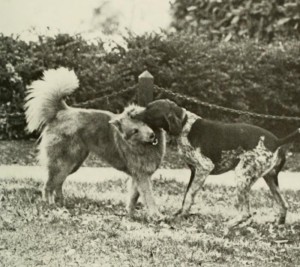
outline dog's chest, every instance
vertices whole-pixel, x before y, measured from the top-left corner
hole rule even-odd
[[[184,136],[179,139],[178,144],[179,153],[188,165],[191,165],[195,166],[198,171],[202,170],[209,173],[214,169],[214,165],[212,161],[207,157],[201,153],[201,148],[197,148],[195,149],[190,143],[187,137]]]
[[[239,157],[244,151],[239,147],[236,149],[220,151],[217,151],[218,156],[215,158],[211,158],[203,154],[201,146],[196,148],[192,146],[188,138],[188,136],[192,126],[199,117],[193,113],[187,112],[188,120],[182,132],[182,134],[178,141],[179,152],[185,160],[187,164],[191,164],[197,168],[203,168],[211,171],[216,174],[225,172],[235,167],[239,161]]]
[[[196,167],[198,169],[198,173],[200,169],[204,170],[209,173],[214,167],[214,165],[212,161],[201,152],[201,148],[194,148],[191,144],[188,138],[188,135],[192,126],[197,119],[199,119],[200,118],[196,115],[190,112],[186,111],[186,113],[188,117],[188,119],[184,127],[181,135],[178,139],[178,147],[179,153],[188,165],[192,165]]]

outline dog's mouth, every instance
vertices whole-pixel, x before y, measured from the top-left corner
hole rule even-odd
[[[156,136],[151,143],[153,146],[159,145],[158,144],[158,139]]]

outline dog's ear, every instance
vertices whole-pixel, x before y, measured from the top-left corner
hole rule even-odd
[[[166,115],[165,118],[168,124],[168,131],[170,135],[175,135],[175,136],[180,134],[182,130],[182,120],[179,118],[173,113],[170,113]]]
[[[119,132],[123,133],[122,125],[120,120],[121,119],[117,117],[112,119],[109,121],[109,125],[110,124],[118,130]]]
[[[170,108],[170,112],[164,116],[168,124],[169,130],[170,135],[175,135],[175,136],[180,134],[182,130],[183,126],[183,122],[185,115],[185,114],[184,110],[175,104],[176,103],[172,104]]]
[[[135,119],[141,121],[145,121],[145,117],[146,111],[147,110],[142,111],[138,113],[136,113],[132,116],[130,117],[133,119]]]

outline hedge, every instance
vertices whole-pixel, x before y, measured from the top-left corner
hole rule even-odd
[[[106,51],[103,44],[100,40],[96,43],[90,44],[79,36],[59,35],[53,38],[40,37],[40,42],[27,44],[11,37],[0,36],[0,112],[5,118],[0,121],[0,135],[1,139],[10,138],[23,138],[27,136],[22,129],[14,127],[8,127],[7,119],[8,115],[17,112],[23,113],[23,100],[25,87],[36,79],[41,77],[43,70],[63,66],[74,69],[79,77],[81,84],[80,88],[70,100],[70,104],[83,101],[104,95],[109,91],[117,91],[136,84],[139,75],[146,69],[150,71],[155,78],[155,83],[159,86],[171,89],[176,92],[194,97],[201,100],[227,107],[266,114],[296,116],[300,115],[300,48],[298,42],[292,41],[270,45],[247,41],[234,43],[204,41],[199,37],[174,34],[149,34],[147,35],[126,37],[127,48],[116,45],[110,51]],[[254,120],[250,117],[234,117],[230,115],[192,105],[186,101],[178,103],[208,118],[230,121],[245,121],[255,123],[271,130],[279,135],[283,135],[300,126],[292,122],[281,122],[265,120]],[[121,111],[124,105],[135,100],[135,95],[127,94],[121,97],[100,103],[96,108],[107,109],[116,112]],[[155,97],[165,97],[167,96],[156,92]]]
[[[178,32],[193,33],[200,35],[204,35],[211,39],[239,40],[244,38],[248,38],[270,42],[277,39],[288,38],[295,38],[299,39],[300,35],[300,0],[206,0],[175,0],[171,7],[173,20],[172,25]]]

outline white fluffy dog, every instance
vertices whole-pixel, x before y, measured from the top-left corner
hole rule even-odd
[[[151,216],[161,216],[152,195],[150,178],[159,166],[163,158],[165,150],[165,139],[164,132],[160,130],[155,132],[144,123],[132,118],[136,113],[142,112],[143,107],[133,106],[126,107],[122,114],[114,114],[108,111],[74,108],[68,106],[62,98],[74,92],[79,85],[79,81],[74,72],[64,68],[46,70],[42,79],[34,82],[29,88],[25,106],[26,110],[26,117],[29,131],[42,130],[40,146],[41,163],[47,168],[47,179],[43,192],[43,198],[49,203],[55,203],[55,198],[63,205],[63,199],[62,186],[67,176],[79,168],[90,152],[98,155],[116,169],[123,171],[132,176],[132,181],[128,206],[128,211],[131,216],[140,195]]]

